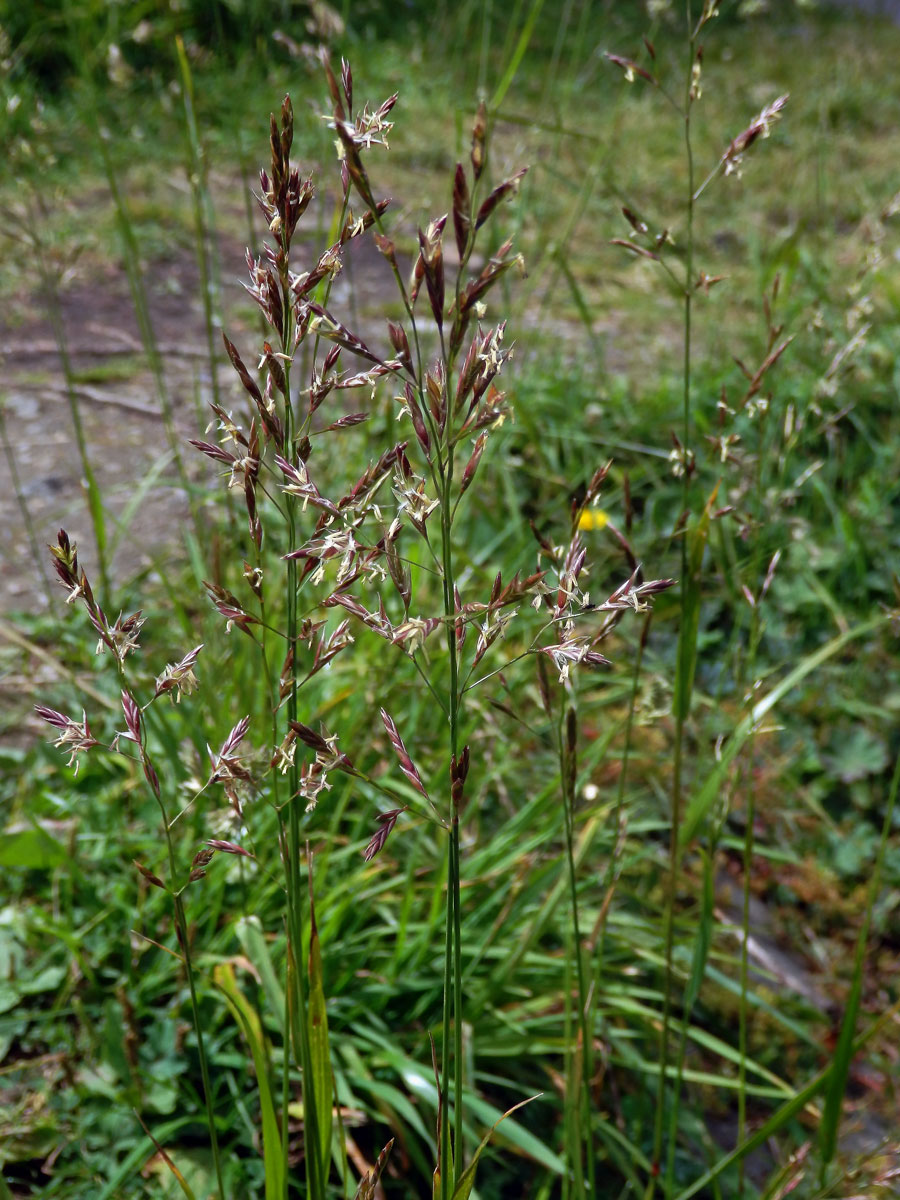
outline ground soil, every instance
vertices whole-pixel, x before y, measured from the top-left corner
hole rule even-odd
[[[143,571],[157,569],[164,558],[180,551],[180,533],[188,517],[187,495],[171,462],[142,499],[123,532],[115,527],[137,489],[162,456],[171,457],[158,391],[146,362],[125,271],[113,265],[79,277],[61,290],[62,316],[73,369],[79,381],[74,388],[91,462],[110,517],[110,538],[118,541],[110,569],[113,582],[123,583]],[[47,588],[29,542],[22,506],[26,507],[42,552],[62,527],[78,542],[83,565],[96,576],[96,551],[74,435],[68,394],[53,331],[39,296],[28,294],[6,304],[0,320],[0,359],[3,363],[6,435],[18,480],[18,495],[7,454],[0,461],[0,615],[48,608]],[[208,489],[208,505],[220,496],[213,465],[188,445],[188,439],[204,437],[210,417],[211,373],[197,265],[189,255],[148,264],[143,278],[185,466],[192,483]],[[372,297],[383,293],[384,261],[374,248],[361,243],[332,293],[336,313],[355,309],[365,338],[386,352],[383,320],[376,325],[370,314]],[[243,247],[234,242],[221,245],[223,323],[249,364],[254,364],[260,337],[241,284],[245,276]],[[240,406],[242,393],[216,334],[217,370],[224,406]]]

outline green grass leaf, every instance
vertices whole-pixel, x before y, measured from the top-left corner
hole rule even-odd
[[[284,1159],[281,1138],[269,1076],[268,1056],[262,1028],[258,1016],[237,986],[233,964],[229,962],[218,963],[214,971],[215,982],[223,994],[230,1012],[238,1024],[248,1043],[253,1061],[261,1112],[266,1185],[265,1190],[266,1200],[284,1200]]]
[[[333,1083],[329,1048],[328,1025],[324,987],[321,950],[314,912],[311,907],[311,928],[309,952],[308,1001],[307,1016],[311,1066],[312,1070],[312,1089],[307,1085],[305,1096],[306,1102],[314,1102],[319,1140],[319,1154],[323,1172],[323,1177],[327,1177],[332,1134],[332,1109]]]
[[[683,847],[697,834],[703,820],[721,793],[726,781],[729,768],[761,720],[779,703],[782,698],[830,658],[837,654],[849,643],[872,632],[884,624],[887,618],[880,614],[831,639],[816,651],[808,655],[763,698],[754,705],[750,712],[738,725],[724,746],[715,767],[700,790],[695,793],[688,804],[681,827],[679,840]]]

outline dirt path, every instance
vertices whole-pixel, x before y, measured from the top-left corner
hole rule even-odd
[[[51,326],[30,296],[23,305],[25,320],[0,323],[0,354],[4,363],[5,432],[21,491],[18,499],[6,453],[0,461],[0,526],[11,535],[0,538],[0,612],[46,608],[46,592],[26,534],[22,503],[26,504],[40,547],[55,540],[56,528],[64,525],[82,546],[86,566],[96,561],[66,386]],[[76,379],[75,393],[88,447],[89,459],[112,517],[120,517],[140,482],[167,451],[167,440],[153,378],[143,364],[142,347],[124,273],[110,269],[104,276],[78,282],[61,296],[63,320]],[[146,279],[155,331],[165,366],[166,383],[181,436],[194,436],[197,421],[193,395],[208,393],[208,364],[203,353],[203,323],[196,301],[197,279],[193,263],[181,261],[155,266]],[[123,536],[112,564],[113,575],[120,580],[149,565],[152,552],[169,541],[186,511],[186,497],[164,470],[159,485],[147,491]]]
[[[121,583],[154,566],[167,551],[180,551],[180,532],[188,517],[187,495],[175,469],[155,379],[148,369],[124,271],[110,267],[101,275],[77,281],[61,294],[63,320],[76,382],[75,392],[92,466],[108,512],[110,542],[116,546],[109,569],[114,582]],[[96,573],[96,551],[74,435],[69,398],[52,329],[36,297],[28,296],[6,308],[7,318],[0,321],[0,360],[5,365],[0,397],[5,403],[5,427],[9,453],[0,458],[0,614],[47,609],[47,588],[27,535],[22,506],[26,506],[42,555],[63,526],[79,544],[84,566]],[[185,470],[207,506],[218,502],[211,464],[188,445],[188,438],[205,436],[210,417],[211,373],[197,268],[190,258],[152,264],[144,280]],[[335,313],[357,312],[364,338],[386,352],[382,317],[374,321],[375,300],[384,293],[383,260],[373,247],[361,244],[332,293]],[[224,325],[250,363],[260,342],[243,287],[243,248],[234,243],[221,247]],[[240,408],[243,393],[223,352],[219,351],[217,373],[223,406]],[[8,313],[24,313],[14,324]],[[124,513],[128,526],[116,528]]]

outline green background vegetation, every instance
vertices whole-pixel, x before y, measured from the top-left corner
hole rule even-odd
[[[861,985],[861,1029],[898,1002],[900,816],[888,831],[864,964],[853,965],[898,750],[897,610],[900,332],[900,97],[893,86],[900,32],[885,22],[790,3],[753,17],[728,4],[708,30],[693,135],[700,179],[766,102],[790,92],[782,122],[698,202],[694,264],[721,281],[694,299],[694,520],[718,483],[700,579],[695,696],[686,734],[685,794],[698,796],[749,704],[831,647],[768,715],[723,782],[681,865],[674,911],[677,1004],[703,936],[712,938],[702,988],[691,1010],[673,1196],[734,1147],[738,1091],[745,1095],[750,1132],[830,1061],[851,982]],[[491,102],[491,183],[528,164],[518,197],[485,232],[488,250],[512,234],[529,270],[491,293],[489,320],[507,315],[517,353],[504,378],[516,416],[494,437],[458,530],[469,575],[534,570],[534,534],[558,544],[595,469],[613,459],[601,502],[611,525],[586,532],[596,603],[629,575],[618,528],[651,578],[680,577],[682,489],[668,457],[681,420],[681,298],[657,265],[610,242],[632,236],[623,203],[684,250],[682,127],[655,88],[625,81],[604,50],[649,62],[640,37],[649,30],[660,75],[677,77],[685,54],[680,5],[570,4],[346,5],[343,13],[286,4],[74,4],[21,4],[4,18],[0,275],[4,333],[52,336],[52,302],[83,286],[98,297],[98,320],[139,329],[127,308],[137,279],[151,329],[168,303],[186,308],[199,359],[220,321],[251,363],[259,322],[238,285],[243,246],[264,233],[244,199],[268,153],[266,116],[289,90],[298,122],[293,157],[323,180],[304,227],[311,258],[326,244],[335,195],[322,70],[306,44],[350,59],[360,103],[400,92],[390,152],[369,162],[400,251],[413,255],[416,227],[450,207],[453,165],[466,155],[478,96]],[[74,777],[27,713],[34,702],[88,717],[100,737],[121,726],[117,680],[81,612],[4,614],[0,871],[0,1167],[12,1196],[160,1197],[180,1194],[134,1114],[167,1149],[198,1196],[212,1193],[197,1053],[166,897],[143,882],[131,864],[162,862],[157,810],[133,762],[91,754]],[[462,832],[467,1133],[471,1147],[512,1103],[544,1093],[499,1128],[477,1178],[481,1198],[565,1196],[566,1079],[577,1045],[559,763],[528,659],[476,694],[468,719],[475,781]],[[595,931],[591,954],[599,1196],[641,1195],[652,1147],[664,950],[679,605],[674,591],[658,599],[639,673],[640,620],[623,621],[604,648],[613,668],[580,680],[576,839],[581,930]],[[338,1099],[357,1166],[395,1138],[386,1195],[430,1195],[436,1106],[428,1034],[440,1037],[445,875],[439,831],[418,818],[399,826],[381,857],[362,861],[380,802],[376,791],[339,776],[303,830],[315,850],[316,904]],[[185,447],[193,526],[172,461],[149,483],[171,496],[173,530],[134,578],[111,567],[115,611],[143,607],[146,678],[201,641],[200,690],[177,707],[154,709],[150,731],[175,788],[202,781],[208,756],[245,712],[265,713],[267,700],[251,643],[223,627],[202,591],[204,577],[237,588],[248,549],[245,515]],[[361,634],[303,701],[370,775],[396,770],[377,710],[390,711],[418,763],[437,765],[443,720],[413,672],[385,669],[385,645]],[[281,961],[278,873],[220,856],[186,895],[193,951],[201,972],[243,955],[239,981],[277,1049],[281,1019],[264,963]],[[796,1195],[851,1196],[886,1162],[873,1149],[897,1128],[897,1020],[876,1034],[850,1075],[844,1140],[824,1185],[812,1170]],[[247,1046],[216,990],[201,992],[228,1183],[235,1195],[263,1195],[258,1102]],[[782,969],[755,968],[747,1028],[749,1071],[739,1082],[740,910],[749,794],[755,802],[751,929]],[[162,398],[173,354],[142,337],[130,357],[82,361],[70,332],[75,384],[143,383]],[[351,261],[343,317],[373,331],[403,311],[375,256]],[[777,1196],[779,1167],[814,1134],[821,1114],[803,1109],[749,1162],[746,1194]],[[352,483],[376,448],[397,437],[388,406],[321,456],[332,480]],[[734,410],[777,325],[793,341],[765,379],[766,413]],[[248,846],[275,867],[276,822],[262,801],[248,814]],[[5,362],[9,388],[60,379],[53,350],[36,360]],[[180,822],[185,856],[214,835],[212,810],[196,804]],[[191,395],[170,398],[173,432],[204,436]],[[132,511],[121,495],[107,512],[109,538],[127,548]],[[176,34],[190,63],[196,133],[186,127]],[[77,523],[82,561],[94,579],[96,560],[84,507]],[[127,413],[108,420],[98,459],[124,441]],[[242,402],[215,342],[224,407]],[[737,1196],[734,1166],[699,1194]],[[756,621],[752,605],[776,551],[781,556]],[[6,405],[3,442],[16,459],[17,415]],[[512,659],[529,641],[513,627],[505,648]],[[3,541],[28,542],[24,515]],[[712,912],[702,901],[707,870],[716,890]],[[291,1151],[303,1153],[299,1111]],[[208,361],[197,394],[213,385]]]

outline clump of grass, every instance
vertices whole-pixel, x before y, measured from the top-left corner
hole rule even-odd
[[[304,1185],[310,1198],[350,1189],[351,1163],[365,1197],[399,1171],[442,1200],[469,1195],[482,1157],[481,1131],[504,1114],[483,1095],[500,1086],[483,1061],[505,1053],[521,1094],[535,1090],[523,1063],[537,1040],[559,1101],[559,1129],[526,1112],[503,1128],[547,1171],[533,1191],[577,1197],[661,1191],[668,1199],[745,1185],[744,1158],[828,1092],[821,1155],[827,1174],[851,1053],[891,1020],[891,1010],[854,1039],[867,923],[860,937],[850,1002],[835,1060],[799,1088],[750,1059],[749,876],[754,859],[753,784],[749,787],[740,961],[736,965],[737,1046],[697,1023],[706,973],[732,966],[715,946],[714,873],[730,798],[740,791],[731,771],[784,694],[884,618],[849,627],[763,692],[755,656],[776,564],[756,538],[764,517],[774,369],[786,347],[770,306],[764,354],[727,405],[712,445],[731,473],[716,481],[696,429],[693,339],[696,299],[719,282],[694,268],[694,207],[704,191],[688,172],[682,223],[672,226],[682,254],[629,203],[624,249],[666,271],[683,307],[682,423],[670,460],[679,482],[664,484],[680,554],[680,635],[676,661],[670,821],[650,820],[629,802],[632,749],[650,627],[646,614],[630,681],[603,713],[576,669],[605,669],[620,617],[645,610],[670,579],[645,580],[634,546],[631,485],[622,481],[623,531],[601,507],[611,468],[591,460],[552,520],[554,537],[535,522],[537,569],[492,557],[502,540],[471,545],[470,504],[495,505],[498,430],[514,409],[499,387],[509,356],[505,323],[488,320],[499,284],[518,263],[507,240],[485,253],[481,233],[514,195],[522,174],[488,185],[488,109],[477,109],[468,156],[448,183],[449,210],[405,239],[370,180],[368,150],[386,140],[395,98],[358,112],[346,62],[338,77],[325,65],[340,164],[329,243],[317,256],[297,234],[316,192],[294,163],[294,112],[288,99],[270,122],[270,157],[257,198],[272,238],[261,254],[248,253],[249,289],[267,330],[258,352],[225,338],[242,406],[213,397],[216,437],[195,443],[244,501],[246,530],[229,536],[228,565],[206,588],[232,639],[243,643],[217,661],[197,643],[153,679],[134,664],[143,615],[109,618],[62,532],[53,554],[70,599],[81,603],[118,672],[126,731],[102,740],[88,720],[40,706],[72,760],[101,746],[129,755],[160,814],[166,847],[162,865],[140,854],[140,884],[168,899],[190,1000],[213,1166],[206,1188],[239,1195],[246,1167],[217,1147],[240,1121],[261,1149],[254,1177],[272,1200]],[[738,678],[748,698],[710,768],[691,748],[707,562],[724,523],[727,486],[752,548],[728,582],[751,608]],[[332,284],[352,246],[371,237],[398,289],[400,317],[364,339],[338,309]],[[737,1073],[737,1146],[721,1155],[684,1101],[692,1076],[731,1090]],[[663,833],[670,849],[659,923],[614,901]],[[229,1015],[254,1061],[256,1116],[209,1034],[210,1011]],[[684,124],[686,160],[693,160],[691,115],[700,96],[699,34],[717,7],[709,2],[688,26],[682,98],[670,100]],[[243,679],[219,738],[203,729],[194,687],[219,673]],[[405,1160],[354,1131],[356,1096],[373,1096],[403,1148],[411,1128],[422,1139]],[[587,557],[592,533],[610,536],[618,583],[599,604]],[[624,746],[617,785],[599,800],[592,774],[621,730]],[[767,109],[723,151],[709,183],[765,132]],[[616,65],[665,92],[651,40],[641,61],[613,55]],[[191,910],[213,927],[210,972],[192,926]],[[687,1177],[681,1156],[701,1139],[711,1166]],[[694,1047],[722,1058],[719,1074],[691,1070]],[[407,985],[408,1029],[391,1028],[398,993]],[[777,1098],[774,1115],[754,1123],[749,1100]],[[162,714],[162,699],[182,697],[195,719]],[[436,1120],[431,1139],[410,1096],[431,1104]],[[691,918],[683,917],[684,882],[699,883]],[[151,1136],[177,1182],[180,1160]],[[732,419],[749,446],[740,463]],[[524,667],[537,662],[537,702]],[[880,869],[897,781],[881,838]],[[699,865],[690,847],[704,836]],[[770,1191],[794,1182],[789,1170]]]
[[[239,593],[209,582],[208,593],[226,623],[254,642],[267,690],[267,712],[241,716],[216,755],[202,791],[222,785],[240,827],[250,792],[266,799],[276,818],[284,894],[284,1038],[279,1112],[269,1081],[264,1035],[231,975],[217,973],[218,984],[253,1050],[262,1111],[267,1195],[281,1195],[289,1163],[289,1113],[296,1078],[302,1082],[307,1190],[311,1198],[327,1195],[333,1147],[332,1070],[306,828],[336,774],[365,785],[391,805],[376,813],[364,858],[372,861],[410,813],[431,824],[445,844],[445,921],[440,1045],[434,1056],[438,1096],[434,1191],[444,1200],[469,1194],[485,1140],[477,1147],[466,1139],[461,834],[479,762],[472,750],[471,696],[519,659],[535,656],[551,664],[565,687],[575,667],[600,668],[609,662],[597,649],[626,611],[642,609],[672,581],[645,581],[637,565],[604,602],[591,604],[581,582],[587,574],[583,516],[598,499],[607,470],[597,469],[580,507],[572,511],[569,544],[538,546],[547,567],[505,579],[484,565],[473,575],[455,531],[464,500],[481,468],[490,435],[509,415],[508,401],[496,384],[511,351],[504,345],[505,323],[485,326],[487,295],[510,268],[521,265],[507,240],[488,258],[477,259],[478,234],[503,202],[515,194],[522,171],[485,192],[482,185],[487,152],[487,111],[476,112],[468,167],[458,164],[452,182],[452,232],[458,266],[445,269],[445,215],[418,231],[418,252],[407,280],[384,222],[388,202],[376,200],[363,153],[386,140],[395,99],[354,112],[352,73],[345,61],[339,82],[325,62],[341,162],[336,241],[304,270],[296,263],[295,234],[315,191],[290,159],[295,118],[288,98],[270,124],[271,166],[260,173],[259,201],[273,240],[258,259],[249,254],[250,290],[271,332],[259,355],[261,379],[248,368],[237,346],[225,337],[225,349],[251,405],[247,426],[213,401],[219,441],[193,444],[227,471],[229,484],[242,492],[247,516],[246,560]],[[374,746],[342,749],[339,734],[318,721],[304,689],[353,645],[352,624],[409,670],[445,718],[444,749],[424,748],[427,767],[408,749],[406,735],[384,706],[379,719],[401,776],[397,783],[365,763]],[[196,684],[199,645],[164,670],[143,706],[127,682],[121,695],[127,728],[108,747],[132,746],[159,808],[168,846],[167,877],[140,863],[141,877],[170,895],[190,991],[218,1192],[227,1195],[182,893],[203,880],[215,855],[251,856],[238,838],[210,838],[181,869],[171,831],[185,810],[173,814],[150,748],[148,713],[162,696],[190,693]],[[390,355],[373,350],[329,308],[329,295],[347,245],[371,234],[398,288],[406,320],[386,323]],[[578,1106],[592,1175],[587,979],[577,907],[574,851],[575,710],[566,704],[563,741],[566,829],[584,1064]],[[141,613],[112,622],[98,603],[65,532],[53,553],[70,600],[79,600],[125,680],[126,657],[138,647]],[[358,391],[407,424],[408,438],[379,447],[357,477],[339,465],[331,486],[326,472],[346,455],[328,451],[328,441],[345,441],[375,414],[348,406]],[[58,742],[74,757],[99,745],[89,725],[42,706],[38,713],[59,730]],[[531,611],[525,650],[504,659],[501,652],[513,621]],[[253,731],[269,741],[261,770],[247,746]],[[573,1172],[580,1178],[584,1159],[573,1144]]]
[[[696,300],[724,278],[695,267],[697,206],[709,187],[723,176],[738,174],[747,151],[768,136],[789,98],[782,94],[765,105],[744,130],[732,138],[698,185],[692,117],[703,90],[703,30],[718,13],[718,0],[705,0],[697,12],[689,0],[684,7],[686,60],[679,89],[670,85],[651,41],[645,37],[643,59],[607,55],[631,83],[639,80],[657,90],[677,115],[683,129],[685,190],[681,220],[656,227],[634,201],[621,207],[631,233],[612,242],[662,268],[682,301],[682,420],[670,457],[675,474],[682,479],[682,509],[673,531],[681,547],[680,619],[673,699],[674,728],[669,868],[664,917],[664,999],[660,1024],[657,1102],[648,1197],[661,1185],[664,1195],[690,1196],[735,1162],[738,1194],[746,1194],[744,1159],[758,1137],[749,1133],[747,1094],[749,995],[750,891],[754,860],[755,803],[752,774],[754,741],[762,718],[781,693],[845,644],[839,639],[804,661],[767,698],[758,700],[763,681],[755,674],[762,629],[761,613],[782,553],[781,547],[764,563],[766,501],[773,488],[768,466],[774,450],[767,420],[776,397],[770,376],[793,340],[773,318],[779,278],[763,303],[768,338],[758,366],[751,368],[736,360],[746,382],[736,400],[730,400],[723,385],[718,411],[719,431],[706,434],[719,463],[704,473],[717,475],[701,508],[697,490],[703,475],[696,446],[693,351]],[[713,865],[737,779],[731,779],[725,796],[718,795],[727,775],[720,765],[697,791],[696,764],[687,761],[687,739],[697,667],[704,562],[714,523],[737,515],[741,539],[751,545],[743,579],[734,567],[730,584],[751,610],[745,650],[737,656],[738,685],[747,693],[745,717],[731,734],[724,754],[731,763],[746,748],[749,761],[743,764],[745,797],[738,1056],[737,1149],[686,1191],[677,1193],[675,1172],[681,1090],[690,1017],[704,977],[712,939]],[[676,1021],[676,914],[684,852],[704,824],[710,840],[704,857],[697,923],[691,927],[692,961],[682,1005],[681,1030],[673,1073],[669,1041]],[[822,1137],[822,1180],[835,1151],[837,1126],[855,1020],[862,952],[858,950],[855,978],[839,1051],[817,1081],[817,1090],[829,1086]],[[795,1110],[790,1104],[765,1124],[769,1132],[779,1128]],[[847,638],[864,636],[880,623],[865,621],[843,633]],[[724,486],[731,485],[734,504],[723,503]],[[754,442],[743,448],[748,424],[755,433]],[[669,1137],[663,1161],[666,1121]]]

